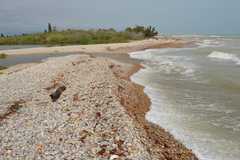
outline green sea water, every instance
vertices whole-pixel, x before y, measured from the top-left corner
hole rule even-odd
[[[191,48],[171,49],[148,50],[141,52],[130,54],[132,58],[141,59],[145,68],[141,70],[132,77],[132,80],[145,86],[145,91],[151,99],[152,103],[151,110],[147,115],[147,119],[162,126],[172,133],[174,136],[195,152],[200,159],[207,160],[240,160],[240,39],[235,37],[203,36],[190,36],[186,37],[182,36],[181,38],[185,38],[194,41],[196,46]]]

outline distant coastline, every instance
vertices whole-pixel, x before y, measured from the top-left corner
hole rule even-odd
[[[122,43],[102,44],[82,45],[72,45],[64,46],[44,47],[28,48],[24,49],[2,50],[0,52],[1,53],[9,55],[27,55],[36,54],[67,53],[76,53],[80,52],[85,53],[127,53],[133,51],[137,51],[146,49],[151,48],[172,47],[181,47],[181,46],[186,44],[187,42],[180,39],[170,38],[160,38],[158,39],[147,39],[143,40],[133,41],[126,43]]]
[[[0,45],[47,45],[51,46],[56,45],[80,45],[95,44],[118,43],[125,43],[134,40],[142,40],[147,38],[151,38],[159,34],[154,27],[150,26],[147,27],[143,26],[128,27],[122,31],[117,31],[113,28],[107,29],[92,29],[90,30],[76,29],[58,30],[49,23],[48,25],[48,29],[41,33],[34,33],[30,34],[24,33],[21,35],[16,35],[10,36],[1,34],[0,39]]]

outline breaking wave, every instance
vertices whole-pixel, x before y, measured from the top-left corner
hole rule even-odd
[[[149,50],[137,52],[130,53],[130,57],[142,60],[146,61],[145,62],[143,65],[145,66],[145,70],[149,72],[161,72],[167,74],[180,74],[187,77],[191,77],[194,75],[195,69],[194,71],[195,66],[191,63],[189,61],[191,60],[187,57],[177,56],[172,56],[164,55],[164,53],[174,50],[174,51],[181,50],[179,49],[159,49],[157,50]]]
[[[201,40],[201,41],[196,43],[200,48],[211,47],[219,47],[223,45],[221,42],[214,39],[204,39],[206,40]]]
[[[213,58],[217,59],[230,61],[234,62],[238,65],[240,65],[240,60],[236,55],[228,53],[216,51],[215,51],[208,55],[209,58]]]

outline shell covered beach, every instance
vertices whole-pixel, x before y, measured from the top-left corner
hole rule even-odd
[[[109,52],[109,58],[92,55],[77,54],[69,56],[50,58],[41,63],[13,67],[0,76],[0,159],[100,159],[123,159],[144,160],[159,159],[166,160],[170,159],[177,160],[185,160],[197,159],[194,154],[163,129],[145,120],[145,114],[149,111],[150,101],[143,91],[143,87],[132,83],[129,79],[131,75],[137,71],[141,67],[139,64],[113,60]],[[123,45],[112,52],[125,52],[142,49],[139,44],[133,47],[129,46],[125,49]],[[53,94],[59,91],[59,95],[53,101]]]

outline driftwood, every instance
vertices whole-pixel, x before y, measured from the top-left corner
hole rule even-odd
[[[62,93],[66,90],[66,87],[64,86],[59,87],[55,92],[53,92],[50,96],[52,100],[52,102],[56,102],[60,97]]]

